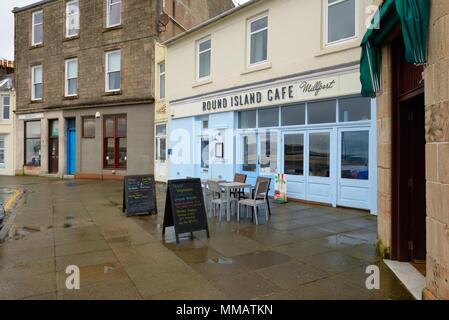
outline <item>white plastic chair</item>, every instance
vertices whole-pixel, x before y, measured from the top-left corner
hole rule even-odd
[[[237,212],[237,220],[239,223],[240,217],[240,206],[242,205],[246,206],[247,212],[248,217],[248,211],[250,207],[253,207],[256,225],[258,225],[258,209],[261,205],[265,207],[266,218],[267,222],[269,217],[268,214],[267,196],[269,185],[269,181],[265,180],[257,182],[254,194],[253,194],[251,199],[246,199],[238,201]]]
[[[209,181],[209,188],[212,194],[211,206],[210,210],[213,216],[216,216],[216,210],[217,204],[219,207],[219,221],[221,221],[222,214],[223,208],[226,208],[226,195],[223,191],[218,182],[213,181]],[[237,204],[237,199],[230,197],[231,206],[233,202]]]

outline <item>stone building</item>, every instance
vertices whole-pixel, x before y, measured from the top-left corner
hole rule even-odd
[[[411,264],[425,275],[425,290],[417,293],[427,299],[449,299],[449,75],[449,2],[445,0],[416,0],[410,1],[386,0],[378,2],[381,6],[373,23],[374,28],[368,31],[362,43],[361,79],[364,95],[377,96],[378,148],[378,248],[385,258]]]
[[[73,175],[78,178],[121,179],[123,175],[153,173],[154,112],[153,75],[154,43],[161,37],[187,29],[210,17],[211,12],[215,12],[208,0],[196,1],[176,0],[172,1],[130,0],[98,0],[86,1],[44,0],[28,6],[14,9],[15,19],[15,40],[17,100],[17,174],[53,175],[59,177]]]

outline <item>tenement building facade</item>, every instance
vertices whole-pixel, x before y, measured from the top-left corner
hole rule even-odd
[[[445,0],[386,0],[376,2],[381,5],[370,29],[366,34],[362,42],[361,79],[364,96],[377,97],[378,111],[378,197],[379,201],[378,232],[378,248],[384,257],[415,266],[425,275],[426,281],[423,297],[427,299],[449,299],[449,79],[448,75],[449,63],[449,2]]]
[[[247,182],[255,184],[257,177],[270,177],[272,182],[270,190],[273,195],[275,174],[285,173],[288,198],[337,206],[354,207],[377,213],[377,192],[376,105],[374,99],[361,97],[359,75],[360,42],[365,30],[365,10],[372,2],[367,0],[318,1],[304,0],[287,1],[267,0],[252,0],[167,41],[167,59],[164,71],[155,81],[166,81],[166,98],[169,102],[168,150],[169,178],[174,179],[189,177],[232,180],[235,173],[247,174]]]
[[[154,144],[154,88],[153,84],[154,62],[154,43],[168,31],[171,35],[187,29],[210,17],[211,10],[207,0],[195,2],[202,10],[189,9],[191,1],[113,0],[94,0],[90,1],[72,0],[44,0],[22,8],[15,8],[15,31],[17,107],[17,153],[16,174],[53,175],[59,177],[70,175],[80,178],[120,179],[125,174],[146,174],[154,172],[153,156]]]

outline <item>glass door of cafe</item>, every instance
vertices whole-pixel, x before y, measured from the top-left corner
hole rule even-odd
[[[286,175],[287,183],[287,196],[292,198],[305,200],[306,198],[305,156],[307,133],[305,132],[285,132],[283,135],[283,171]]]
[[[279,140],[279,132],[276,130],[261,130],[257,132],[255,131],[241,133],[239,137],[240,143],[240,148],[239,152],[240,156],[240,163],[238,167],[238,171],[247,175],[247,182],[255,185],[258,176],[268,177],[272,179],[272,182],[270,188],[272,194],[274,190],[274,176],[279,170],[278,152]]]
[[[317,130],[315,131],[306,131],[284,132],[282,141],[283,149],[282,153],[283,159],[283,171],[286,175],[287,183],[287,191],[288,197],[297,199],[330,204],[335,205],[335,184],[333,158],[332,154],[334,154],[333,145],[334,130]]]
[[[333,164],[334,160],[332,155],[336,155],[336,148],[334,142],[334,130],[318,130],[316,131],[309,131],[307,139],[307,155],[306,170],[307,174],[306,193],[306,200],[310,201],[330,204],[335,205],[335,177]]]
[[[339,129],[338,136],[338,183],[338,195],[337,199],[338,205],[370,210],[371,198],[370,182],[372,178],[369,169],[371,163],[370,160],[370,127],[359,127],[357,128],[345,128]]]

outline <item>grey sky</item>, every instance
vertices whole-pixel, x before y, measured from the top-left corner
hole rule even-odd
[[[4,58],[10,60],[14,60],[14,17],[11,12],[14,7],[22,7],[29,4],[34,3],[40,0],[0,0],[0,58]],[[241,4],[249,0],[235,0],[233,1]]]

